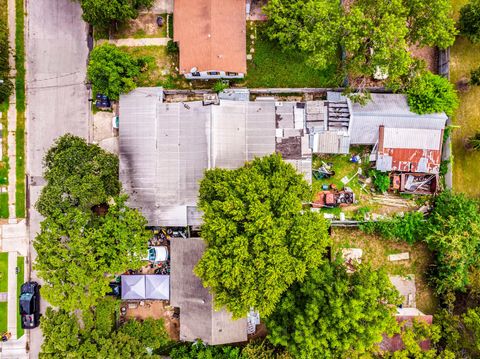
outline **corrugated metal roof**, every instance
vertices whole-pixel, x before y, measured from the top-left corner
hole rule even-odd
[[[153,90],[137,89],[127,95],[122,95],[120,99],[120,179],[126,192],[130,195],[129,203],[135,208],[139,208],[152,226],[186,226],[188,221],[187,207],[196,205],[200,180],[205,170],[212,167],[237,168],[248,160],[275,152],[275,125],[274,102],[243,102],[222,100],[219,106],[203,106],[201,101],[182,103],[161,103],[161,89]],[[196,223],[199,219],[190,213],[190,219]]]
[[[342,92],[327,91],[327,101],[340,102],[346,101],[347,98],[343,95],[342,96]]]
[[[405,95],[397,94],[371,94],[372,98],[365,106],[355,103],[349,102],[351,106],[350,131],[351,135],[351,144],[359,144],[374,145],[378,140],[378,128],[383,125],[387,128],[433,129],[434,130],[440,130],[444,129],[447,117],[444,113],[438,114],[419,115],[410,111]]]
[[[350,138],[346,132],[340,131],[326,131],[324,132],[318,132],[313,135],[313,153],[338,154],[349,154]]]
[[[389,148],[409,148],[438,150],[440,147],[442,139],[442,130],[437,130],[402,128],[384,128],[384,147]]]

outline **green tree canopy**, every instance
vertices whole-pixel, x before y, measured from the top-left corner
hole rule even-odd
[[[59,138],[47,153],[44,159],[44,176],[48,183],[43,189],[35,207],[44,216],[49,216],[59,211],[64,212],[73,206],[86,210],[95,205],[106,203],[111,197],[119,194],[121,185],[118,179],[118,158],[114,155],[105,151],[96,145],[86,143],[84,139],[68,134]]]
[[[480,358],[480,307],[475,307],[466,310],[464,313],[455,314],[446,309],[437,314],[436,321],[442,328],[441,334],[442,336],[442,346],[448,351],[455,353],[457,358]]]
[[[265,316],[272,312],[283,293],[294,281],[303,279],[308,271],[322,263],[326,247],[330,242],[327,231],[327,224],[321,215],[308,211],[302,212],[302,201],[310,201],[311,193],[309,186],[290,164],[284,163],[279,155],[273,155],[247,163],[244,167],[234,170],[215,169],[207,171],[200,185],[199,207],[204,212],[202,234],[208,246],[202,258],[196,267],[195,272],[203,281],[204,286],[211,288],[217,307],[225,306],[237,317],[243,316],[253,307]]]
[[[100,93],[105,95],[114,100],[118,99],[120,94],[129,92],[136,88],[136,80],[145,64],[145,58],[136,58],[112,44],[104,44],[97,47],[91,52],[87,72],[88,80],[92,83],[94,95]]]
[[[461,34],[467,37],[471,42],[476,43],[480,43],[480,0],[470,0],[470,2],[460,9],[460,17],[458,25]]]
[[[408,103],[412,111],[419,114],[424,114],[444,112],[448,115],[451,116],[459,104],[459,101],[457,93],[452,84],[445,78],[427,71],[421,75],[415,77],[411,82],[407,89]]]
[[[425,236],[425,240],[435,255],[436,261],[436,270],[434,281],[438,294],[450,291],[464,291],[469,284],[469,273],[474,268],[479,268],[480,264],[479,256],[480,250],[480,215],[478,202],[461,194],[455,194],[449,191],[445,191],[435,198],[433,210],[429,218]]]
[[[336,64],[336,60],[339,56],[340,52],[339,45],[339,35],[341,16],[341,9],[337,1],[325,0],[303,1],[291,0],[270,0],[264,8],[269,20],[269,25],[267,29],[267,34],[270,38],[278,41],[281,46],[287,49],[297,49],[309,54],[309,61],[313,68],[322,69],[329,67],[332,64]]]
[[[135,19],[138,15],[138,10],[144,8],[148,8],[152,6],[154,0],[111,0],[107,1],[99,0],[80,0],[81,5],[83,12],[83,17],[85,21],[94,26],[97,26],[101,28],[107,28],[114,23],[119,22],[124,22],[130,19]]]
[[[383,270],[375,271],[366,265],[362,265],[352,274],[348,274],[343,265],[326,263],[318,268],[311,270],[304,282],[294,284],[282,298],[275,311],[266,321],[270,340],[275,344],[284,346],[297,358],[343,358],[368,352],[377,343],[381,342],[383,333],[392,333],[399,330],[394,317],[395,307],[400,302],[398,293]]]
[[[436,46],[442,49],[445,49],[453,45],[457,31],[453,17],[452,5],[450,0],[404,0],[408,12],[407,17],[407,22],[409,29],[409,42],[421,46]]]
[[[122,273],[131,268],[139,268],[141,264],[141,257],[146,253],[149,235],[145,228],[147,223],[143,216],[136,210],[128,208],[125,204],[126,196],[115,198],[105,215],[98,215],[91,211],[83,211],[77,208],[71,208],[64,212],[59,212],[46,218],[41,225],[41,231],[34,241],[34,247],[38,255],[34,267],[38,274],[45,282],[42,288],[42,295],[53,305],[69,311],[88,308],[96,304],[100,298],[110,291],[109,284],[114,274]]]
[[[308,62],[315,68],[324,69],[335,62],[331,59],[339,58],[339,47],[343,47],[345,51],[345,70],[350,74],[356,76],[371,76],[379,71],[388,75],[390,81],[396,82],[402,77],[409,75],[418,63],[412,59],[408,49],[410,45],[447,47],[453,44],[457,32],[451,14],[451,5],[449,0],[356,0],[343,7],[335,0],[308,0],[304,1],[288,0],[270,0],[264,9],[269,19],[268,36],[287,49],[297,49],[310,55]]]
[[[407,18],[407,12],[401,0],[384,1],[370,0],[356,0],[346,14],[344,22],[344,30],[341,41],[347,55],[346,60],[347,70],[353,75],[358,76],[362,75],[371,76],[378,71],[387,74],[392,81],[408,73],[413,62],[407,48],[407,39],[408,30],[406,26]]]
[[[83,312],[81,326],[77,315],[61,310],[55,310],[50,307],[47,308],[45,315],[42,319],[41,324],[44,340],[41,349],[40,358],[76,358],[80,359],[91,358],[158,358],[158,356],[148,354],[149,349],[154,351],[166,345],[169,341],[162,320],[156,320],[148,319],[142,322],[130,320],[123,324],[119,329],[115,330],[115,313],[118,303],[107,298],[99,302],[97,306]]]

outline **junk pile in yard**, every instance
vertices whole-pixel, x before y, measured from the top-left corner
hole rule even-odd
[[[312,205],[313,208],[327,208],[344,207],[355,203],[355,195],[353,191],[348,187],[343,190],[339,190],[331,186],[329,190],[322,191],[317,193],[313,202]]]
[[[402,173],[398,174],[392,174],[392,184],[391,189],[400,191],[401,193],[418,194],[426,194],[424,195],[432,194],[436,194],[439,189],[439,174],[408,173]]]

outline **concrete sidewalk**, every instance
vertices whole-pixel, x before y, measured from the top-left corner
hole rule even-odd
[[[8,330],[12,335],[11,340],[17,339],[17,301],[18,303],[17,294],[17,273],[16,275],[17,257],[18,257],[17,252],[9,252],[8,255],[8,317],[7,324]]]

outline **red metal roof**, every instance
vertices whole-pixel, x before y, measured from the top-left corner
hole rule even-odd
[[[392,159],[392,164],[391,171],[410,172],[417,172],[438,173],[441,161],[442,143],[440,139],[437,149],[413,148],[390,148],[384,147],[385,140],[384,131],[384,127],[380,125],[379,132],[379,137],[378,156],[390,156]],[[420,166],[421,161],[426,162],[423,166]]]
[[[246,73],[246,5],[245,0],[174,0],[174,39],[179,45],[179,65],[181,73],[189,73],[193,67],[198,71],[220,71]]]
[[[400,334],[397,334],[392,337],[389,337],[385,334],[381,343],[380,344],[380,349],[384,351],[394,352],[396,351],[403,350],[405,347]],[[424,315],[420,316],[396,316],[397,323],[403,323],[402,328],[405,326],[411,326],[414,319],[415,320],[422,321],[430,325],[432,324],[433,320],[433,315]],[[420,344],[421,349],[425,351],[429,350],[431,346],[430,340],[423,340]]]

